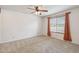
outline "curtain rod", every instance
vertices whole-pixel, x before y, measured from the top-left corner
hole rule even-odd
[[[64,12],[62,13],[57,13],[47,17],[53,18],[56,17],[60,17],[65,16],[66,13],[69,14],[71,14],[71,12]]]

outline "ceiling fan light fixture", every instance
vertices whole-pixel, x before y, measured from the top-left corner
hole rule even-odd
[[[41,12],[35,12],[36,15],[41,15]]]

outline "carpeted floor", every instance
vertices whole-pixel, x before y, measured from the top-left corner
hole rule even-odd
[[[19,40],[11,42],[4,43],[0,44],[0,52],[9,53],[79,53],[79,45],[73,44],[69,42],[65,41],[52,38],[44,36],[37,36],[39,37],[34,37],[32,38]]]

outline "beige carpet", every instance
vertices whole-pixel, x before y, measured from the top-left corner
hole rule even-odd
[[[73,44],[69,42],[65,41],[52,38],[44,36],[37,36],[39,37],[35,37],[28,39],[24,39],[11,42],[4,43],[0,44],[0,52],[2,52],[9,53],[7,52],[14,53],[78,53],[79,51],[79,45]]]

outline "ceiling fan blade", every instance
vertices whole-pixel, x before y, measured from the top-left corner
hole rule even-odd
[[[48,10],[40,10],[38,11],[44,12],[48,12]]]
[[[27,9],[35,10],[36,9],[30,8]]]
[[[34,11],[32,12],[29,13],[32,14],[36,12],[37,11]]]

